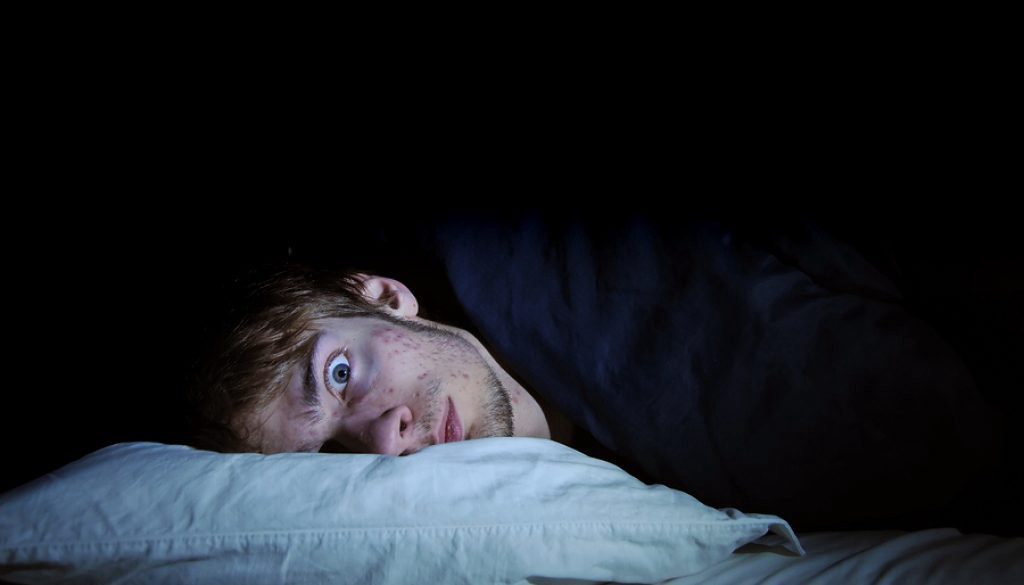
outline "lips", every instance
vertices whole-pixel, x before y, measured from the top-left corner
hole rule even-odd
[[[463,428],[457,410],[451,397],[448,397],[448,405],[441,429],[439,429],[440,438],[439,442],[444,443],[454,442],[463,440]]]

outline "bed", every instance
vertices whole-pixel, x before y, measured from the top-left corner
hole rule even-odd
[[[672,216],[519,214],[513,217],[448,215],[348,236],[399,262],[380,271],[409,283],[438,318],[472,330],[513,374],[571,421],[585,440],[570,446],[537,439],[492,439],[432,447],[406,458],[339,454],[227,455],[196,450],[173,441],[106,441],[73,464],[47,466],[36,479],[0,495],[0,579],[11,583],[316,582],[387,583],[641,583],[1024,582],[1019,438],[1008,415],[1020,410],[1020,303],[1019,256],[986,241],[975,252],[1013,269],[1000,279],[945,270],[960,260],[946,257],[937,273],[809,221],[769,229],[757,222],[682,221]],[[288,254],[321,263],[335,251],[320,241],[288,242]],[[945,321],[933,317],[960,301],[982,326],[968,328],[964,309]],[[929,247],[930,260],[949,251]],[[440,278],[444,294],[428,290]],[[71,414],[59,426],[76,429]]]

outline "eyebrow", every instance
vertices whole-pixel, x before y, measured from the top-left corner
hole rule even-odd
[[[311,344],[308,358],[303,379],[302,393],[303,401],[310,409],[305,416],[312,420],[318,420],[321,405],[316,376],[316,349],[322,336],[322,333],[314,337]]]

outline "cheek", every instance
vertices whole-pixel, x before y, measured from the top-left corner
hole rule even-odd
[[[387,330],[375,336],[373,341],[375,358],[381,366],[381,373],[397,383],[404,378],[424,380],[427,376],[431,367],[431,360],[426,357],[425,347],[421,341],[410,336],[403,331]]]
[[[435,376],[439,364],[421,352],[408,350],[404,348],[389,348],[384,351],[380,375],[376,381],[374,391],[378,393],[398,392],[411,386],[418,386],[428,382]]]
[[[376,336],[376,340],[381,348],[389,356],[394,357],[411,353],[419,353],[422,349],[422,342],[412,337],[405,332],[400,330],[386,330]]]

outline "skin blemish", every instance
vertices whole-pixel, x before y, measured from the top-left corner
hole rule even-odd
[[[423,372],[417,376],[418,381],[419,380],[422,380],[426,378],[428,374],[426,373],[428,372]]]

